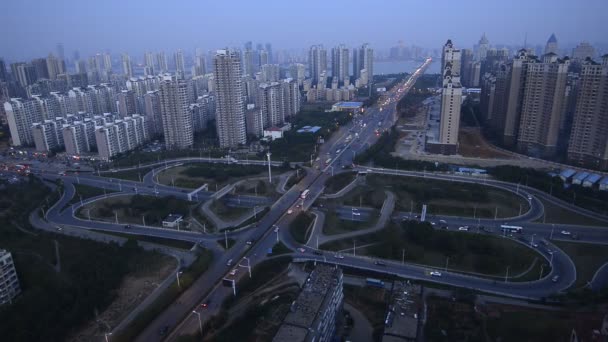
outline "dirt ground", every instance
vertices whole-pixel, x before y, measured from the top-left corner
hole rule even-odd
[[[138,305],[157,288],[159,284],[169,276],[176,266],[176,262],[174,258],[165,255],[161,260],[157,266],[147,272],[126,276],[116,294],[116,299],[111,303],[109,307],[98,315],[96,319],[90,322],[80,330],[67,339],[67,341],[76,342],[81,342],[98,340],[101,341],[105,333],[118,325],[122,319]]]
[[[471,128],[461,128],[459,135],[459,154],[465,157],[488,158],[516,159],[511,155],[495,149],[485,140],[477,129]]]

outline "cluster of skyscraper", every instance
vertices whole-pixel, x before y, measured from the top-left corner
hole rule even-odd
[[[374,51],[368,44],[364,44],[359,48],[352,49],[352,65],[353,67],[352,78],[349,70],[351,63],[351,50],[344,45],[340,45],[331,49],[331,84],[328,88],[328,65],[327,50],[321,45],[313,45],[309,50],[309,55],[308,59],[310,80],[304,81],[303,89],[306,93],[307,101],[311,102],[320,101],[333,101],[348,100],[353,97],[356,89],[361,87],[368,86],[373,77],[373,69]]]
[[[287,69],[293,78],[286,78],[285,70],[274,64],[271,44],[258,45],[256,50],[252,50],[252,42],[247,42],[244,50],[232,49],[219,50],[213,55],[212,72],[207,74],[207,56],[198,48],[196,52],[189,76],[186,70],[187,62],[182,49],[174,54],[173,74],[169,74],[168,65],[164,52],[156,54],[145,52],[142,63],[135,68],[128,54],[122,54],[120,58],[123,74],[113,74],[111,55],[105,53],[92,56],[86,64],[78,55],[74,57],[75,73],[67,73],[64,58],[58,59],[52,53],[48,58],[35,60],[30,63],[12,63],[10,75],[0,58],[0,102],[4,103],[0,110],[0,115],[9,125],[13,146],[34,146],[41,151],[60,151],[65,148],[67,154],[76,155],[97,151],[101,158],[108,159],[137,147],[151,137],[163,137],[167,149],[191,148],[194,142],[194,132],[206,129],[209,122],[215,118],[220,147],[231,148],[246,144],[248,136],[259,137],[265,128],[284,125],[285,121],[299,112],[301,99],[300,87],[306,79],[304,64],[290,64]],[[129,126],[131,122],[137,122],[134,136]],[[68,132],[84,137],[63,138]],[[97,120],[99,116],[110,120]],[[139,128],[145,129],[140,135]]]
[[[567,161],[576,165],[608,170],[608,55],[603,56],[601,62],[594,62],[595,51],[588,43],[582,43],[573,50],[572,57],[560,57],[556,38],[553,34],[548,41],[542,56],[538,57],[529,49],[520,49],[514,58],[509,59],[508,55],[492,58],[488,52],[483,63],[483,76],[481,80],[481,108],[487,128],[497,136],[503,145],[528,155],[537,157],[562,159],[566,156]]]

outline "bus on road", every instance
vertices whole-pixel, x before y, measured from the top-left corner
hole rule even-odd
[[[303,199],[307,199],[306,198],[308,195],[310,191],[307,189],[302,192],[300,197]]]
[[[522,233],[523,231],[523,227],[519,226],[503,225],[501,225],[501,231],[511,233]]]
[[[367,278],[366,281],[366,285],[380,288],[384,288],[384,282],[378,279],[371,278]]]

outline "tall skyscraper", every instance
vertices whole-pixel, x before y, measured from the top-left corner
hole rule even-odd
[[[145,52],[144,57],[144,73],[147,77],[148,76],[154,75],[155,66],[154,57],[153,53],[149,52]]]
[[[158,70],[160,73],[164,73],[168,72],[168,65],[166,56],[164,52],[164,51],[157,53],[156,58],[157,56],[157,60]]]
[[[130,58],[131,57],[127,54],[123,54],[122,57],[122,62],[123,72],[126,77],[129,78],[133,77],[133,73],[132,66]]]
[[[547,42],[545,46],[544,54],[553,53],[557,55],[559,55],[558,44],[555,34],[551,34],[551,35]]]
[[[265,49],[268,55],[268,59],[267,64],[273,64],[274,62],[273,56],[272,47],[271,43],[266,43],[265,45]]]
[[[201,76],[206,74],[207,72],[206,62],[206,58],[202,51],[200,53],[195,56],[195,63],[193,71],[194,71],[193,76]]]
[[[243,93],[241,63],[239,56],[237,52],[226,49],[224,50],[218,50],[214,59],[214,68],[216,99],[216,122],[219,141],[221,147],[235,147],[246,142],[245,106]]]
[[[174,56],[174,60],[176,69],[176,73],[179,79],[185,79],[185,60],[183,52],[180,48],[175,54]]]
[[[356,79],[362,77],[362,70],[366,71],[365,73],[367,76],[366,84],[373,81],[373,67],[374,53],[373,49],[368,45],[370,44],[365,43],[358,49],[353,49],[353,67],[354,75]]]
[[[313,84],[318,83],[321,77],[321,75],[327,71],[327,52],[322,45],[312,45],[309,51],[309,73]]]
[[[566,108],[566,85],[568,73],[569,60],[560,60],[554,52],[544,55],[542,60],[532,63],[528,66],[520,116],[519,131],[517,138],[517,148],[520,152],[538,157],[551,157],[555,155],[559,134],[559,127]]]
[[[573,49],[572,56],[573,59],[578,61],[582,61],[586,59],[588,57],[592,59],[597,56],[594,47],[592,46],[587,42],[582,42],[579,44]]]
[[[332,78],[337,79],[339,83],[343,83],[349,79],[349,55],[350,51],[347,47],[343,45],[336,46],[332,50]]]
[[[258,100],[259,106],[265,119],[264,121],[270,126],[281,126],[283,123],[285,118],[285,114],[283,110],[283,98],[280,85],[277,81],[270,83],[264,83],[260,85],[259,95],[260,99]]]
[[[476,56],[478,61],[484,61],[486,58],[487,52],[489,49],[489,41],[486,36],[484,32],[478,43],[477,50],[477,56]]]
[[[47,65],[47,69],[49,74],[49,78],[52,79],[56,79],[58,75],[63,73],[59,61],[51,52],[46,59]]]
[[[499,124],[503,129],[503,144],[509,147],[514,147],[517,140],[517,135],[519,131],[519,126],[522,102],[526,81],[528,66],[535,60],[525,49],[521,49],[513,60],[510,65],[510,74],[508,77],[508,83],[507,92],[504,96],[506,102],[503,122]]]
[[[9,101],[4,103],[4,110],[6,114],[13,146],[34,146],[34,141],[31,128],[34,123],[42,121],[44,119],[41,108],[39,108],[38,103],[35,99],[31,99],[23,100],[19,98],[13,98]]]
[[[8,79],[8,75],[5,62],[1,57],[0,60],[0,81],[7,81]]]
[[[147,128],[150,136],[157,136],[163,134],[163,122],[161,110],[160,99],[160,91],[156,90],[154,91],[148,91],[144,96],[144,110],[146,118]]]
[[[473,51],[469,49],[462,49],[461,70],[461,82],[463,86],[468,87],[472,87],[472,83],[473,59]]]
[[[602,64],[589,60],[584,61],[580,75],[577,98],[567,156],[569,161],[580,166],[598,168],[602,170],[608,170],[608,53],[602,57]]]
[[[254,53],[255,52],[250,49],[245,49],[244,53],[243,54],[243,74],[247,76],[253,77],[255,73],[254,66]]]
[[[455,48],[451,40],[448,40],[443,48],[442,57],[442,65],[443,83],[441,99],[441,110],[439,140],[439,150],[434,153],[453,154],[457,153],[458,143],[458,133],[459,133],[462,91],[460,80],[461,51]]]
[[[166,79],[160,83],[160,107],[165,143],[167,149],[184,149],[193,146],[193,134],[194,130],[192,113],[189,108],[188,93],[188,85],[184,80]]]

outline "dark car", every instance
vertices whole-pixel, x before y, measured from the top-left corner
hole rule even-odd
[[[169,326],[167,325],[165,326],[164,327],[160,329],[159,334],[160,336],[164,336],[168,333],[169,329]]]
[[[128,224],[124,226],[125,229],[129,229],[132,227],[130,226],[132,225]]]
[[[378,266],[385,266],[387,265],[383,262],[379,261],[375,261],[374,264]]]
[[[320,251],[316,250],[312,252],[314,253],[312,254],[318,255],[322,255],[324,254]]]
[[[202,309],[203,308],[207,308],[209,305],[211,301],[209,299],[207,300],[200,305]]]
[[[571,237],[572,240],[578,240],[580,239],[580,235],[576,234],[572,234]]]

